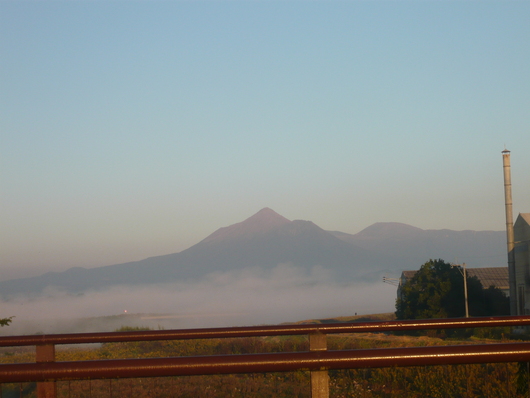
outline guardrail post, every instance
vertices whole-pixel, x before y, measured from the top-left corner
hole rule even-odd
[[[36,345],[36,363],[49,362],[55,362],[55,345],[51,344],[46,344],[42,345]],[[37,398],[56,398],[56,382],[37,382]]]
[[[329,398],[329,378],[327,370],[320,370],[316,371],[310,371],[311,383],[311,398]],[[309,343],[311,351],[323,351],[327,350],[327,340],[326,335],[319,332],[309,334]]]

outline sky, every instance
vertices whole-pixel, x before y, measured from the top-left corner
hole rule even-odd
[[[156,1],[0,1],[0,279],[35,275],[76,266],[91,267],[127,262],[180,251],[195,244],[219,228],[242,221],[267,206],[289,219],[310,220],[324,229],[356,233],[376,222],[401,222],[425,229],[498,230],[505,229],[504,198],[501,150],[511,150],[514,214],[530,211],[530,1]]]

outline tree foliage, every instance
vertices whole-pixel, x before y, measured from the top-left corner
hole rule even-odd
[[[14,317],[8,317],[10,318],[6,318],[0,319],[0,327],[7,326],[12,322],[12,318]]]
[[[465,316],[464,280],[461,267],[452,265],[440,259],[427,261],[414,276],[400,287],[400,295],[396,302],[396,318],[401,319],[451,318]],[[470,316],[484,316],[509,315],[509,299],[500,289],[493,287],[484,288],[476,277],[467,277],[468,303]]]

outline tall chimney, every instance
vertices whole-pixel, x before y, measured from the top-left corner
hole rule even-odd
[[[514,230],[513,219],[512,200],[511,179],[510,156],[510,151],[506,149],[502,152],[503,158],[504,180],[505,201],[506,223],[507,246],[509,281],[510,295],[510,315],[518,315],[517,300],[517,290],[515,264],[514,241]]]

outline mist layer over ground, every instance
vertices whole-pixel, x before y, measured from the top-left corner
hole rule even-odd
[[[90,292],[74,296],[57,291],[48,290],[43,298],[32,300],[21,298],[2,303],[2,316],[15,316],[12,326],[0,329],[1,334],[22,334],[97,331],[110,331],[122,326],[153,326],[167,329],[208,327],[247,326],[342,316],[389,312],[394,310],[396,289],[382,282],[363,284],[352,282],[341,283],[334,281],[330,271],[318,266],[308,271],[290,264],[281,264],[268,271],[259,268],[247,268],[241,271],[210,274],[200,280],[178,283],[131,287],[127,286],[115,287],[104,291]],[[82,330],[72,330],[72,320],[84,318]],[[107,324],[88,318],[105,317],[114,321]]]

